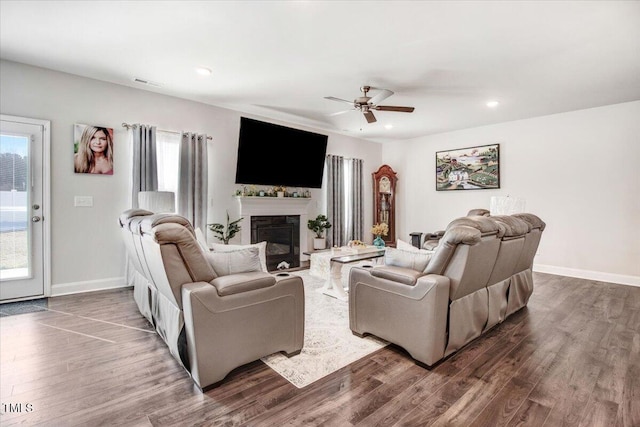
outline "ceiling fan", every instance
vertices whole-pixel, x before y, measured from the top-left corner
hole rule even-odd
[[[394,106],[387,106],[379,105],[377,104],[395,93],[393,91],[386,89],[379,89],[381,92],[372,97],[367,95],[371,89],[378,90],[369,86],[362,86],[360,89],[364,95],[355,99],[354,101],[350,101],[334,97],[325,97],[325,99],[346,103],[354,107],[350,109],[331,114],[331,116],[345,113],[351,111],[361,111],[368,123],[375,123],[377,120],[373,113],[373,110],[382,111],[390,111],[410,113],[414,111],[414,107]]]

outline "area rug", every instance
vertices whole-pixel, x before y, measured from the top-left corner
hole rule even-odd
[[[300,354],[289,358],[280,353],[274,354],[260,359],[267,365],[298,388],[302,388],[357,360],[386,346],[388,343],[375,337],[369,336],[362,338],[353,335],[349,327],[348,302],[335,299],[318,291],[325,284],[323,279],[310,275],[309,269],[291,273],[303,278],[305,293],[305,329],[304,346]],[[346,287],[350,266],[345,266],[342,273],[343,283]]]

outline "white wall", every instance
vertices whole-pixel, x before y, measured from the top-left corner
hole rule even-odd
[[[398,172],[398,236],[409,239],[409,233],[416,231],[426,232],[442,229],[454,218],[465,215],[472,208],[489,208],[490,196],[507,195],[526,198],[526,211],[539,215],[547,224],[535,262],[535,270],[546,272],[640,286],[640,101],[626,103],[428,136],[405,142],[400,150],[396,143],[383,145],[383,159]],[[494,143],[500,143],[501,188],[497,190],[435,191],[435,153],[439,151]]]
[[[397,236],[409,240],[409,232],[442,229],[451,219],[465,214],[471,208],[488,207],[491,195],[512,195],[526,198],[527,210],[540,216],[547,224],[536,262],[536,270],[629,284],[640,284],[640,119],[640,101],[435,135],[404,142],[387,143],[382,146],[336,134],[329,134],[328,153],[365,159],[365,230],[370,229],[372,216],[371,175],[384,162],[398,172]],[[167,96],[6,61],[0,61],[0,113],[51,120],[52,218],[52,282],[54,294],[118,286],[122,285],[124,254],[117,223],[117,216],[128,207],[130,162],[127,131],[121,127],[121,122],[154,124],[161,129],[204,132],[211,135],[209,179],[210,199],[209,222],[222,222],[227,208],[232,217],[237,214],[237,203],[231,196],[238,186],[234,184],[235,166],[240,113]],[[501,190],[435,192],[435,151],[490,144],[501,143]],[[73,173],[73,123],[95,124],[113,127],[115,131],[115,168],[113,177]],[[314,199],[309,214],[315,214],[326,210],[321,190],[312,190]],[[94,208],[73,208],[74,195],[94,196]]]
[[[51,220],[52,290],[54,295],[123,285],[124,265],[124,249],[117,220],[120,213],[129,207],[129,171],[131,166],[128,135],[121,122],[155,124],[159,129],[207,133],[214,138],[209,147],[209,222],[224,222],[226,209],[233,218],[237,215],[238,206],[232,195],[238,186],[234,184],[240,116],[239,112],[49,70],[0,60],[0,112],[4,114],[51,120]],[[73,127],[75,123],[99,125],[114,128],[114,176],[73,174]],[[365,229],[371,226],[372,207],[370,175],[381,165],[382,146],[337,134],[329,134],[327,153],[364,159],[365,168]],[[326,210],[322,190],[311,190],[315,201],[311,203],[309,214],[314,216]],[[94,197],[94,208],[73,208],[73,198],[77,195]],[[327,134],[323,131],[290,125],[302,129]]]

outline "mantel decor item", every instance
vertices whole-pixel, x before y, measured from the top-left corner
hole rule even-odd
[[[436,152],[436,191],[461,190],[494,189],[500,188],[499,160],[499,144],[488,145],[445,151]]]
[[[273,188],[273,192],[276,193],[277,197],[281,197],[279,198],[285,197],[286,189],[286,187],[282,186],[276,186]]]
[[[219,223],[207,224],[208,228],[214,235],[217,239],[221,241],[225,244],[229,244],[229,241],[241,230],[241,226],[238,224],[242,221],[242,217],[234,221],[230,222],[230,218],[227,210],[226,217],[227,217],[226,226]]]
[[[308,220],[307,226],[311,230],[317,235],[314,239],[314,249],[326,249],[326,240],[324,236],[324,231],[332,226],[327,217],[323,214],[319,214],[315,219]]]

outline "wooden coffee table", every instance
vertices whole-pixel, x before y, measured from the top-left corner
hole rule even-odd
[[[348,293],[342,285],[341,274],[342,276],[342,267],[346,264],[357,262],[370,259],[374,259],[383,257],[385,253],[385,249],[372,248],[367,250],[357,252],[355,251],[352,252],[347,249],[343,249],[336,251],[327,250],[321,253],[304,253],[308,255],[317,254],[317,256],[326,257],[329,259],[330,267],[329,275],[323,287],[317,291],[343,301],[348,301]]]

